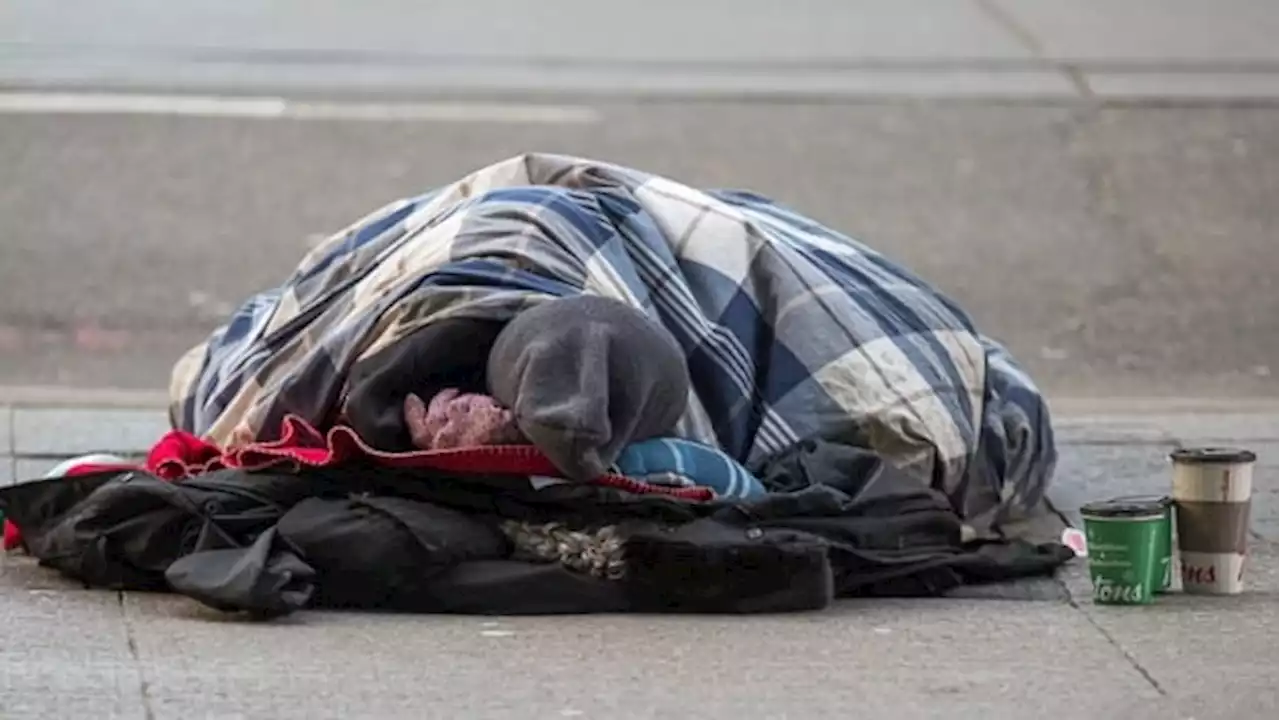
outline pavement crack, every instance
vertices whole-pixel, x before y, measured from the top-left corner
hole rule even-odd
[[[1110,633],[1088,612],[1076,601],[1073,596],[1068,601],[1069,605],[1082,615],[1089,624],[1096,629],[1107,642],[1120,653],[1129,665],[1162,697],[1169,697],[1169,694],[1148,670]]]
[[[984,13],[1008,32],[1028,51],[1037,58],[1048,59],[1043,45],[1033,32],[1008,11],[994,0],[974,0],[974,4]]]
[[[139,676],[139,688],[140,700],[143,707],[145,720],[155,720],[155,715],[150,694],[150,684],[139,652],[134,629],[125,605],[125,591],[117,591],[117,600],[126,637],[127,646]]]
[[[1025,49],[1039,60],[1051,64],[1066,77],[1081,98],[1092,102],[1097,100],[1082,70],[1074,64],[1057,62],[1048,55],[1042,42],[1016,15],[999,4],[998,0],[974,0],[974,4],[993,21],[1016,39]]]

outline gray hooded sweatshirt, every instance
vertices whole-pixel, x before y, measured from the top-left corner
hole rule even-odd
[[[671,433],[685,409],[691,380],[683,353],[667,330],[631,306],[608,298],[586,295],[555,299],[521,312],[499,334],[488,358],[487,373],[490,394],[503,405],[513,410],[518,428],[570,480],[587,481],[606,473],[626,444]]]

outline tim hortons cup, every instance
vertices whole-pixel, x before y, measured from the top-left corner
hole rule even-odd
[[[1232,595],[1242,592],[1244,567],[1247,550],[1252,484],[1252,469],[1257,456],[1248,450],[1229,448],[1184,448],[1173,452],[1173,497],[1176,508],[1177,541],[1181,559],[1183,592],[1198,594]]]

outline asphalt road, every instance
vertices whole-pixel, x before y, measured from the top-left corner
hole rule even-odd
[[[815,104],[647,102],[593,105],[599,122],[567,124],[262,120],[94,115],[1,115],[0,136],[0,385],[164,388],[171,362],[248,294],[283,280],[315,234],[330,233],[393,197],[417,192],[526,149],[571,153],[636,165],[697,185],[744,187],[772,195],[885,251],[933,281],[970,310],[985,331],[1007,342],[1053,394],[1074,396],[1275,396],[1277,334],[1277,117],[1274,108],[1112,107],[851,102]]]
[[[989,333],[1009,343],[1050,391],[1061,396],[1276,396],[1277,185],[1275,5],[1261,0],[936,0],[907,8],[893,0],[667,1],[608,7],[586,0],[414,3],[403,0],[160,3],[153,0],[11,0],[0,5],[0,385],[164,388],[171,362],[247,295],[285,278],[312,236],[334,231],[393,197],[415,193],[507,156],[531,150],[571,153],[635,165],[693,184],[742,187],[772,195],[901,259],[955,297]],[[500,98],[575,104],[550,122],[505,105],[505,122],[308,120],[33,113],[4,90],[12,88],[277,93],[290,97]]]

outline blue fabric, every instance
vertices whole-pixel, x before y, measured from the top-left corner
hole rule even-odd
[[[718,498],[733,499],[757,497],[766,494],[764,486],[743,466],[721,451],[701,444],[678,438],[657,438],[627,445],[615,463],[620,473],[632,478],[658,484],[697,485],[712,489]]]

